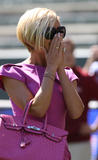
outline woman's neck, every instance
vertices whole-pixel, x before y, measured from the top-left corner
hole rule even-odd
[[[31,54],[30,52],[30,57],[25,60],[24,63],[31,64],[39,65],[40,66],[46,66],[46,62],[44,53],[42,52],[32,52]]]

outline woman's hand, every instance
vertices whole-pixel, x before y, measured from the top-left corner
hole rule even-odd
[[[51,43],[50,47],[48,51],[48,53],[46,53],[46,57],[47,65],[48,68],[52,68],[53,70],[57,71],[57,69],[63,64],[64,56],[63,58],[64,53],[62,51],[63,49],[62,36],[61,37],[59,32],[58,34],[55,35],[54,38]]]

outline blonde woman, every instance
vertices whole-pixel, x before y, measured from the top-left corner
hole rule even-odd
[[[66,33],[66,30],[64,26],[61,26],[59,18],[54,11],[46,8],[35,8],[25,12],[20,18],[17,27],[17,36],[20,41],[25,45],[31,55],[24,61],[18,64],[9,64],[3,65],[0,69],[1,80],[2,88],[4,88],[8,94],[12,103],[12,107],[14,115],[22,115],[25,104],[32,99],[33,99],[30,110],[30,116],[40,119],[44,117],[47,111],[48,119],[48,123],[56,127],[63,129],[65,128],[65,121],[67,110],[71,118],[75,119],[81,116],[84,107],[82,102],[76,90],[77,86],[77,77],[70,68],[66,67],[65,68],[66,64],[64,64],[64,59],[66,55],[64,53],[65,49],[64,46],[63,39]],[[70,159],[70,154],[67,147],[65,146],[66,152],[65,159],[68,160]],[[67,141],[65,145],[67,146]]]

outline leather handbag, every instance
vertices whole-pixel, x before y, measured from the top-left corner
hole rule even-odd
[[[57,128],[49,124],[47,124],[47,115],[45,116],[44,121],[45,122],[41,122],[33,119],[28,118],[28,112],[32,102],[32,99],[26,106],[24,110],[24,113],[22,117],[15,116],[9,115],[3,115],[5,114],[0,115],[0,160],[69,160],[70,158],[70,154],[67,147],[67,143],[66,141],[67,137],[67,133],[66,131],[59,128]]]

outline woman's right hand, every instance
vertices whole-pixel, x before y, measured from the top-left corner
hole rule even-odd
[[[52,69],[52,70],[56,72],[59,66],[62,62],[63,61],[63,57],[62,53],[63,47],[62,39],[63,39],[61,35],[59,34],[61,33],[59,33],[55,35],[51,43],[49,49],[47,54],[46,52],[46,57],[47,67]]]

